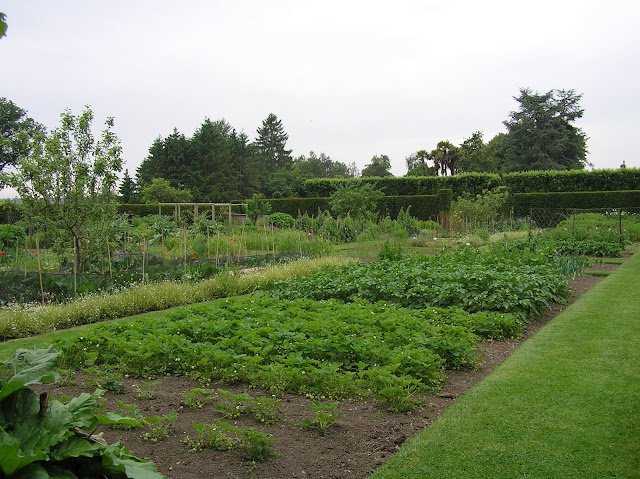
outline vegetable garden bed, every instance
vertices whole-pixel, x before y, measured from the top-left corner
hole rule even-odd
[[[108,409],[116,409],[116,399],[128,404],[136,404],[143,415],[156,416],[178,411],[178,419],[173,422],[174,434],[154,444],[140,438],[148,429],[118,430],[104,429],[104,437],[110,443],[120,440],[137,455],[155,461],[160,471],[171,478],[190,479],[209,477],[234,478],[356,478],[365,478],[396,451],[404,441],[427,426],[462,394],[491,371],[526,339],[567,305],[553,304],[541,319],[527,325],[520,338],[480,343],[479,352],[483,359],[475,368],[447,372],[447,379],[438,393],[424,395],[425,406],[403,414],[388,412],[385,403],[371,399],[356,401],[340,401],[338,407],[343,414],[323,437],[316,430],[305,430],[300,426],[303,418],[311,418],[313,414],[309,407],[313,400],[302,395],[279,394],[281,418],[268,428],[258,422],[252,414],[244,415],[232,421],[239,426],[252,427],[271,434],[276,438],[274,450],[277,455],[261,463],[251,472],[252,464],[246,460],[241,449],[226,451],[205,450],[191,455],[186,445],[180,442],[181,437],[196,435],[192,423],[214,422],[223,418],[211,402],[201,408],[189,408],[181,405],[183,392],[204,386],[197,381],[182,377],[163,377],[161,382],[155,389],[153,399],[140,399],[134,385],[144,388],[141,379],[124,378],[125,394],[106,393]],[[82,392],[91,392],[96,388],[91,376],[80,374],[74,385],[38,385],[38,391],[48,390],[57,398],[64,394],[76,395]],[[570,303],[602,279],[583,274],[570,282]],[[247,392],[252,396],[271,395],[269,391],[213,382],[206,387],[214,391],[219,387],[236,393]],[[221,398],[214,392],[212,400]]]

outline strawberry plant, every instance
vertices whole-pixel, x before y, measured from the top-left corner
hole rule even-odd
[[[263,433],[251,427],[236,427],[222,421],[218,421],[218,426],[225,430],[234,433],[239,436],[239,445],[245,452],[247,459],[254,461],[262,462],[274,454],[274,449],[273,444],[276,440],[269,434]]]
[[[219,424],[209,424],[192,422],[192,426],[196,432],[196,438],[185,437],[182,441],[189,447],[189,452],[196,453],[206,449],[221,451],[226,451],[231,449],[238,441],[225,433]]]
[[[337,409],[338,402],[321,402],[315,401],[308,407],[315,412],[315,416],[311,419],[307,418],[302,419],[303,427],[317,429],[322,436],[326,435],[330,426],[342,416],[342,412]]]
[[[251,405],[255,416],[258,421],[268,426],[275,422],[281,416],[278,408],[280,404],[280,400],[276,398],[260,396],[251,401]]]
[[[159,379],[154,381],[148,382],[142,381],[142,386],[136,385],[132,385],[136,393],[136,397],[139,399],[153,399],[155,393],[155,389],[161,384],[161,380]]]
[[[196,408],[201,408],[205,406],[209,399],[212,393],[212,391],[208,389],[198,388],[193,388],[192,390],[186,391],[181,394],[182,404],[187,407]]]
[[[157,416],[152,418],[147,418],[146,423],[152,426],[150,430],[142,434],[141,438],[152,443],[156,443],[161,440],[168,437],[172,434],[171,422],[173,422],[178,416],[176,411],[161,416]]]
[[[244,392],[239,394],[233,394],[229,391],[218,389],[218,393],[227,401],[221,402],[215,404],[215,408],[222,413],[223,417],[228,418],[236,418],[243,414],[247,413],[251,411],[251,402],[253,398],[248,393]]]

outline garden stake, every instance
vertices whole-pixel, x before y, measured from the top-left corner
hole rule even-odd
[[[41,262],[39,252],[40,254],[39,245],[39,239],[37,235],[36,238],[36,254],[38,269],[39,280],[42,302],[43,306],[45,302],[42,279],[42,273]]]
[[[187,241],[186,230],[183,226],[182,232],[183,248],[183,264],[184,274],[188,273],[187,272],[187,258],[186,260],[187,254]]]
[[[106,238],[107,248],[108,259],[109,271],[109,275],[111,279],[112,277],[112,265],[111,261],[110,248],[109,241],[108,237]]]
[[[220,233],[218,230],[217,234],[216,249],[216,267],[218,266],[219,258],[219,249],[220,237]]]
[[[27,240],[25,237],[25,253],[24,272],[24,278],[28,277],[27,276],[27,269],[28,251],[27,244]]]
[[[145,256],[144,247],[145,243],[143,240],[142,262],[142,283],[146,282],[145,281]]]
[[[276,249],[275,246],[275,228],[272,224],[272,235],[273,247],[273,251],[272,251],[274,262],[275,260]]]
[[[76,251],[76,239],[74,236],[73,241],[73,270],[74,286],[73,290],[74,298],[76,297],[77,287],[77,272]]]

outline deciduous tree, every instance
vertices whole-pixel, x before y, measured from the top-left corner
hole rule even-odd
[[[294,160],[294,165],[299,171],[301,176],[306,179],[317,178],[327,178],[348,177],[352,176],[348,166],[345,164],[337,161],[333,161],[329,156],[322,153],[318,156],[312,150],[308,156],[302,155],[298,157]]]
[[[391,168],[390,158],[386,155],[377,155],[372,157],[371,163],[370,163],[364,167],[361,173],[361,177],[384,177],[393,176],[390,170]]]
[[[192,199],[192,194],[187,190],[179,188],[175,188],[171,186],[169,181],[163,178],[153,178],[151,184],[142,188],[141,193],[142,199],[147,203],[157,203],[162,202],[173,203],[190,202]]]
[[[75,116],[68,110],[61,114],[61,125],[46,135],[41,135],[26,155],[19,158],[14,171],[8,175],[9,185],[17,190],[21,198],[25,218],[33,225],[55,236],[57,249],[66,249],[69,242],[73,241],[78,262],[82,263],[89,239],[88,232],[100,230],[95,225],[105,222],[116,214],[115,188],[122,165],[120,141],[113,131],[114,121],[109,117],[99,140],[94,139],[92,131],[93,111],[87,106],[79,116]],[[99,237],[91,239],[100,241]]]
[[[13,103],[13,102],[4,97],[0,99],[0,171],[17,163],[20,158],[27,156],[34,143],[40,141],[45,132],[45,128],[34,120],[27,116],[27,112]]]

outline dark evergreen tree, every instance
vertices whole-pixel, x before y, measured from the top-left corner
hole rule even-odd
[[[282,123],[275,114],[271,113],[263,122],[261,127],[257,130],[258,136],[255,142],[258,158],[261,167],[267,174],[271,174],[279,170],[284,170],[291,169],[293,165],[293,160],[291,156],[292,150],[286,150],[286,143],[288,139],[288,135],[284,130]]]
[[[254,153],[246,135],[237,133],[225,120],[213,121],[207,118],[190,139],[175,130],[169,137],[156,139],[150,149],[149,154],[137,170],[137,180],[139,189],[150,186],[154,178],[162,178],[167,180],[172,188],[185,189],[191,192],[193,201],[202,202],[227,201],[249,197],[259,191],[259,183],[255,168]]]
[[[519,110],[511,112],[509,120],[503,122],[508,130],[505,163],[502,168],[506,171],[555,170],[583,169],[587,164],[586,134],[580,129],[571,124],[583,116],[584,111],[580,106],[581,95],[576,94],[573,90],[552,90],[541,95],[528,89],[520,89],[520,97],[513,97],[520,105]]]
[[[134,181],[129,175],[128,170],[125,170],[124,176],[121,185],[119,189],[120,196],[123,203],[131,203],[136,193],[136,186]]]

